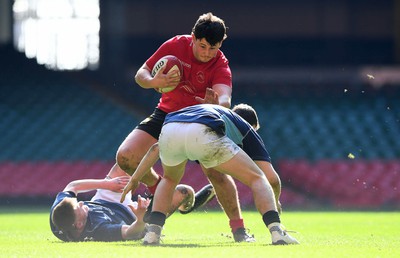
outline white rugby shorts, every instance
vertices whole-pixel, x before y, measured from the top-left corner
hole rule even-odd
[[[175,166],[180,164],[186,160],[199,161],[204,167],[209,168],[219,165],[231,159],[239,152],[240,148],[230,139],[226,136],[219,136],[209,127],[205,125],[197,123],[192,123],[172,122],[163,126],[159,138],[160,158],[163,163],[168,166]]]

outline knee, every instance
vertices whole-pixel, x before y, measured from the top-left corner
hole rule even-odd
[[[276,178],[270,179],[268,180],[270,184],[273,189],[280,189],[281,187],[281,182],[279,178],[277,176]]]
[[[119,148],[116,155],[116,162],[120,168],[129,174],[132,174],[136,168],[138,164],[134,159],[133,153],[128,149],[126,148]]]

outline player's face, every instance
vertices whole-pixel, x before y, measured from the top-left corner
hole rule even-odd
[[[80,227],[76,225],[78,225],[85,224],[88,215],[89,207],[86,205],[81,201],[79,202],[78,202],[74,208],[75,218],[75,227]]]
[[[196,39],[192,33],[193,41],[193,53],[196,59],[201,62],[205,62],[204,63],[209,61],[216,56],[218,51],[222,44],[222,42],[218,43],[217,44],[213,46],[209,44],[205,38],[200,39]]]

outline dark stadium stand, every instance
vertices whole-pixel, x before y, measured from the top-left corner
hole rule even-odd
[[[345,93],[341,96],[334,96],[298,98],[294,96],[290,98],[272,98],[258,99],[254,106],[258,111],[262,127],[261,132],[265,135],[269,148],[276,159],[287,158],[304,158],[313,160],[324,159],[346,159],[349,153],[353,153],[357,158],[368,159],[393,159],[400,156],[400,144],[398,140],[400,129],[399,119],[400,103],[391,99],[400,95],[386,96],[380,93],[372,96],[365,96],[361,93],[359,97],[348,97]]]
[[[73,179],[93,177],[98,178],[104,177],[113,164],[116,151],[119,145],[130,131],[143,117],[134,116],[131,111],[116,103],[114,99],[98,92],[95,86],[82,83],[76,74],[72,73],[50,71],[11,49],[0,48],[1,61],[0,66],[0,115],[1,119],[0,128],[0,198],[7,204],[12,198],[25,196],[54,198],[54,194],[63,189],[66,184]]]
[[[392,209],[400,206],[400,140],[400,87],[392,86],[376,89],[366,85],[354,83],[325,85],[310,84],[306,81],[297,85],[273,84],[267,81],[248,85],[241,81],[235,84],[233,104],[244,102],[253,105],[258,112],[261,125],[260,132],[272,157],[274,165],[281,175],[283,184],[282,202],[286,208],[307,208],[326,207],[341,208]],[[17,202],[16,198],[27,196],[51,199],[71,180],[87,177],[102,178],[112,166],[117,148],[128,133],[144,117],[136,114],[132,110],[146,110],[146,114],[151,112],[157,101],[158,96],[140,88],[131,89],[135,102],[127,103],[127,92],[132,81],[126,83],[126,87],[107,87],[110,82],[103,84],[95,80],[86,80],[91,75],[71,72],[52,72],[8,48],[0,48],[0,118],[0,203],[12,204]],[[190,164],[183,182],[191,184],[196,190],[208,182],[196,164]],[[247,187],[237,183],[243,207],[252,207],[252,197]],[[94,73],[92,78],[102,78]],[[112,92],[113,96],[106,94]]]
[[[91,88],[63,73],[49,71],[32,63],[28,65],[24,63],[15,65],[15,69],[9,69],[6,76],[1,76],[0,115],[2,119],[0,126],[0,146],[7,146],[7,150],[0,153],[0,161],[13,160],[79,160],[83,158],[87,160],[112,160],[120,143],[141,118],[132,116],[129,111],[125,110]],[[19,57],[19,53],[9,56],[15,60],[14,56]]]

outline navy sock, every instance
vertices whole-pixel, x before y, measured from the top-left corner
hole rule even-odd
[[[265,213],[264,213],[262,217],[264,222],[267,227],[272,223],[276,222],[280,223],[281,222],[280,220],[279,213],[277,211],[271,210]]]
[[[155,224],[161,226],[162,228],[165,223],[166,219],[166,215],[160,212],[154,211],[150,214],[149,224]]]

